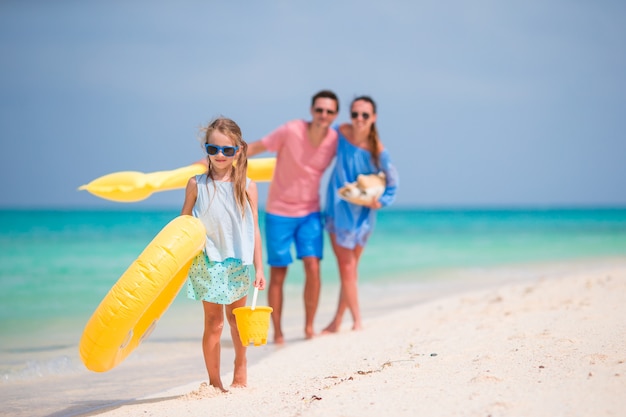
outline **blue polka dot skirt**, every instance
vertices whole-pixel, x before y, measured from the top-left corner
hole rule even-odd
[[[248,293],[250,285],[250,277],[249,266],[242,264],[241,260],[232,258],[228,258],[222,262],[214,262],[209,260],[205,252],[201,251],[193,260],[188,273],[187,294],[190,299],[207,301],[212,303],[228,305],[246,296]]]

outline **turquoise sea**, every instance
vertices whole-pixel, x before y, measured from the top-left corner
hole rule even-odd
[[[77,384],[86,371],[80,362],[76,350],[84,326],[96,307],[111,287],[157,233],[178,214],[178,210],[0,210],[0,384],[13,415],[20,415],[20,403],[25,392],[45,381],[48,395],[58,399],[53,387],[55,379],[72,378]],[[626,254],[626,209],[467,210],[387,209],[379,212],[375,231],[364,253],[360,270],[360,283],[375,288],[384,288],[403,283],[420,284],[445,279],[447,271],[454,271],[539,263],[622,257]],[[75,415],[105,404],[86,400],[82,403],[67,398],[43,408],[39,414],[31,412],[22,415]],[[338,283],[333,253],[327,243],[322,270],[323,286],[332,288]],[[301,291],[302,267],[296,263],[289,273],[287,285],[295,292]],[[188,308],[188,300],[180,295],[169,310]],[[157,340],[176,342],[177,335],[156,334]]]

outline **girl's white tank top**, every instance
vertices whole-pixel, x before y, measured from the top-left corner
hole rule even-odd
[[[206,239],[205,250],[209,260],[221,262],[228,258],[240,259],[245,266],[253,264],[255,230],[253,214],[250,204],[246,202],[243,217],[241,211],[235,200],[233,182],[212,181],[206,174],[196,176],[197,186],[197,199],[191,214],[196,217],[204,224],[206,231]],[[246,189],[251,180],[247,179]]]

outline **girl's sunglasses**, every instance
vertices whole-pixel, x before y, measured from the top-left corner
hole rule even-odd
[[[368,120],[370,116],[370,114],[366,113],[351,112],[351,118],[354,119],[358,118],[359,114],[360,114],[363,119],[364,120]]]
[[[219,151],[226,157],[233,157],[239,148],[240,147],[224,146],[220,146],[212,144],[205,144],[205,147],[207,154],[212,156],[217,155]]]

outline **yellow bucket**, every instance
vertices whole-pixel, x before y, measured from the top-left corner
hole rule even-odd
[[[270,316],[273,308],[265,306],[256,306],[254,310],[249,306],[234,308],[233,313],[235,314],[237,326],[242,344],[247,347],[251,342],[255,346],[263,345],[267,343],[268,333],[270,322]]]

